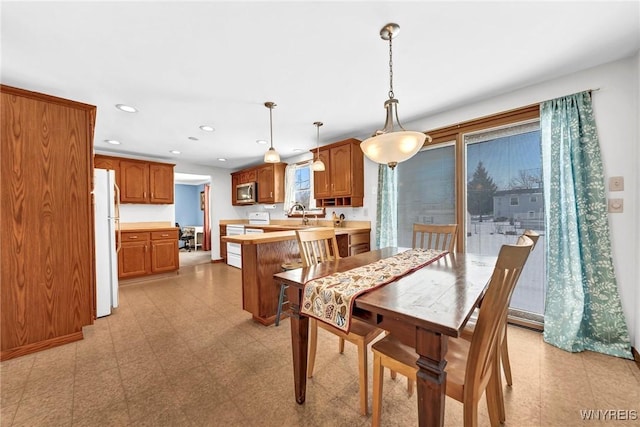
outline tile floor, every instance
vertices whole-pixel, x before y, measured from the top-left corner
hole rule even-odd
[[[1,426],[149,426],[164,425],[187,426],[368,426],[372,419],[358,414],[356,354],[354,346],[346,345],[345,355],[338,355],[336,338],[320,330],[318,358],[314,378],[308,382],[306,405],[297,405],[294,400],[290,348],[289,321],[283,321],[280,327],[265,327],[252,322],[249,314],[241,310],[240,271],[222,264],[205,264],[181,269],[178,275],[121,286],[121,305],[115,313],[86,328],[83,341],[0,363]],[[640,371],[634,362],[592,353],[570,354],[543,343],[540,333],[511,326],[509,334],[514,386],[505,390],[507,426],[550,426],[601,425],[602,421],[581,421],[580,409],[623,410],[640,411]],[[386,374],[384,388],[383,424],[387,426],[417,426],[416,397],[407,398],[403,379],[392,380]],[[461,426],[461,404],[446,399],[446,426]],[[480,406],[480,425],[489,425],[484,400]],[[616,421],[612,425],[637,425],[638,421]]]

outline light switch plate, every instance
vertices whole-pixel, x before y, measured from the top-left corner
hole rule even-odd
[[[624,178],[621,176],[617,176],[615,177],[610,177],[609,182],[609,190],[612,191],[623,191],[624,189]]]
[[[615,198],[617,199],[609,199],[608,202],[608,211],[611,213],[622,213],[623,211],[623,199],[619,198]]]

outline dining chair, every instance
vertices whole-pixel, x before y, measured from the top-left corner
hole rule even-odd
[[[431,249],[446,250],[453,253],[456,243],[458,224],[425,224],[413,223],[413,232],[412,247],[415,248]]]
[[[494,270],[481,306],[476,327],[471,341],[449,338],[448,343],[446,373],[446,395],[463,403],[464,427],[476,427],[478,422],[478,403],[484,392],[486,396],[491,425],[495,426],[499,425],[499,399],[501,395],[498,390],[499,364],[498,352],[502,335],[502,320],[512,293],[533,244],[527,236],[521,236],[516,245],[503,245],[499,253]],[[386,367],[415,381],[418,369],[416,364],[418,356],[414,349],[403,344],[390,334],[373,344],[372,349],[374,354],[373,369],[373,409],[372,426],[380,426],[384,368]]]
[[[309,347],[307,377],[312,379],[317,348],[317,333],[319,327],[339,337],[339,352],[344,353],[344,341],[351,342],[357,346],[358,358],[359,380],[360,414],[368,415],[368,389],[367,384],[368,370],[367,346],[384,331],[357,319],[352,319],[350,330],[346,333],[310,316],[309,329]],[[335,232],[333,228],[319,228],[315,229],[296,230],[296,235],[300,250],[303,267],[308,267],[317,263],[331,261],[340,258]]]
[[[512,386],[512,376],[508,351],[507,332],[507,326],[508,308],[503,321],[504,329],[500,352],[500,357],[502,364],[502,369],[505,375],[506,383],[510,386]],[[466,326],[463,332],[462,337],[470,341],[474,331],[476,323],[472,317]],[[540,236],[537,232],[528,229],[523,232],[523,236],[527,236],[532,242],[531,252],[534,249]],[[508,305],[511,304],[509,300]]]

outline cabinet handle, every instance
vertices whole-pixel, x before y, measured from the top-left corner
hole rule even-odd
[[[270,192],[270,197],[273,197],[273,192]]]
[[[151,193],[151,197],[153,200],[154,196],[154,194],[152,191]]]
[[[167,237],[170,235],[166,234],[162,234],[161,237]]]
[[[146,191],[144,191],[143,194],[143,198],[144,198],[148,197],[146,195]]]
[[[138,236],[130,236],[127,238],[132,239],[138,239]]]

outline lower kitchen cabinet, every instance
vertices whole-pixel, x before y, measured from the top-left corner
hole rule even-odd
[[[336,238],[338,245],[339,252],[341,257],[346,257],[356,255],[360,253],[370,251],[370,231],[362,232],[343,234],[337,235]]]
[[[130,230],[121,232],[121,248],[118,254],[118,276],[122,279],[174,271],[179,268],[178,247],[178,231],[175,227],[166,229],[142,230]]]

